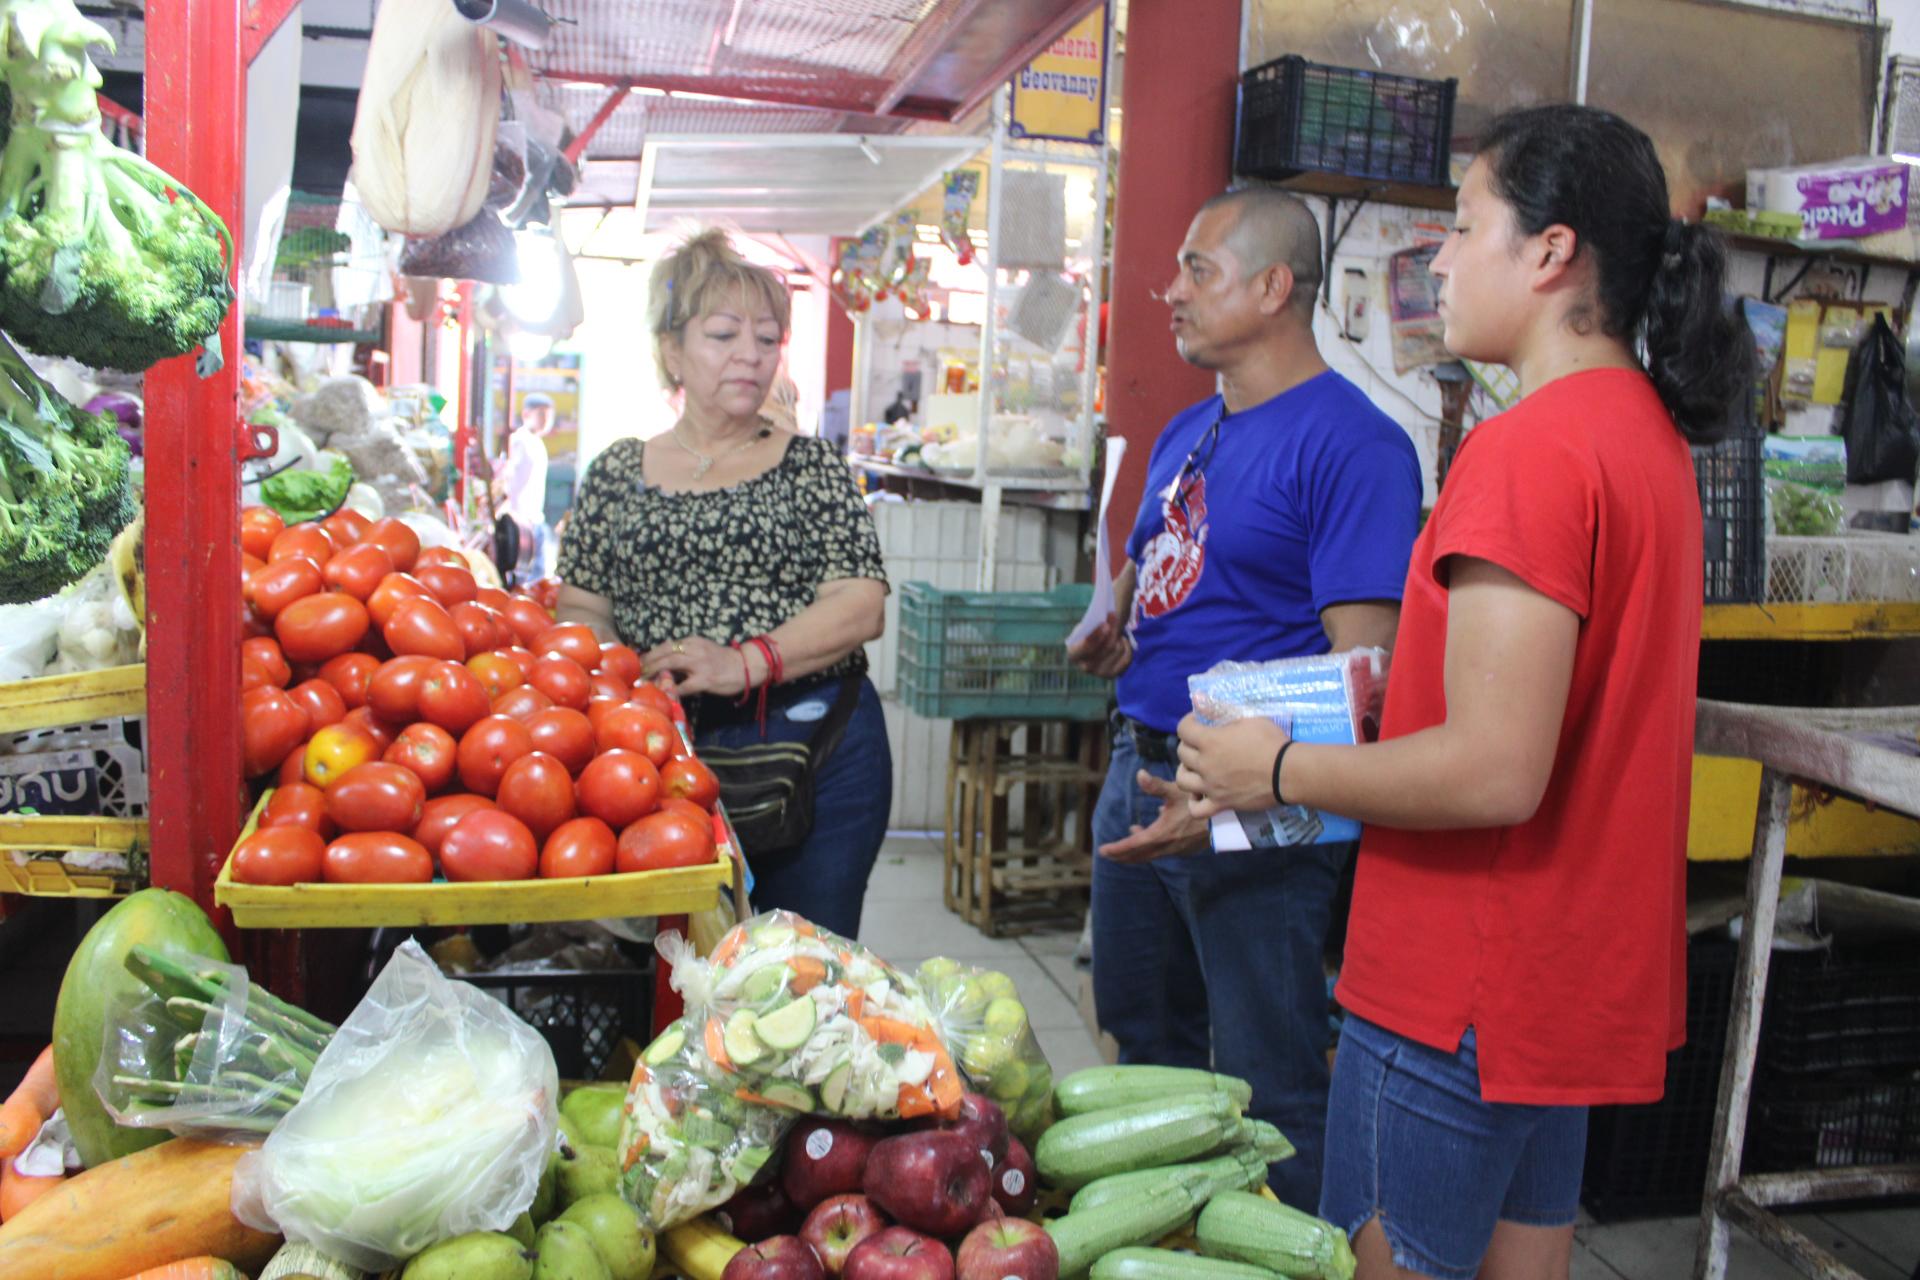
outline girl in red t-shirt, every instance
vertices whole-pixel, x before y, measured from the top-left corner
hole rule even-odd
[[[1688,445],[1717,438],[1751,380],[1752,344],[1722,301],[1725,251],[1713,232],[1672,220],[1660,163],[1647,136],[1613,114],[1564,104],[1515,112],[1491,125],[1458,193],[1456,225],[1434,263],[1447,346],[1459,356],[1512,367],[1524,390],[1520,404],[1469,434],[1412,557],[1379,743],[1350,747],[1295,744],[1272,721],[1182,722],[1179,779],[1197,815],[1298,803],[1365,820],[1339,997],[1347,1015],[1329,1105],[1322,1215],[1351,1234],[1361,1277],[1567,1276],[1590,1104],[1654,1100],[1684,1018],[1684,857],[1701,598],[1701,519]]]

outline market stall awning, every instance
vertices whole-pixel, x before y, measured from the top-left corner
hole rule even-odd
[[[649,137],[640,168],[636,203],[644,212],[647,231],[668,230],[683,219],[721,220],[748,233],[853,235],[906,204],[948,170],[974,156],[987,140],[970,136],[864,136],[836,134],[752,135],[726,138],[694,134]]]
[[[638,88],[789,107],[820,114],[825,128],[877,133],[874,118],[951,122],[967,114],[1032,57],[1099,3],[1093,0],[554,0],[546,8],[556,23],[547,47],[530,58],[538,74],[552,82]],[[623,155],[618,151],[590,149],[587,155]]]

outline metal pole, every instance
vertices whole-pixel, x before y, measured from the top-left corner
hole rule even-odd
[[[973,484],[985,488],[995,389],[993,360],[996,335],[996,316],[1002,289],[998,259],[1001,249],[1001,210],[1003,205],[1008,93],[1004,88],[995,97],[992,112],[992,143],[990,152],[988,194],[988,242],[982,265],[986,275],[987,291],[982,325],[979,370],[979,406]],[[982,527],[983,572],[991,572],[984,564],[993,555],[986,523]]]
[[[239,690],[238,377],[242,355],[242,306],[237,299],[219,335],[225,366],[206,380],[197,377],[192,355],[162,362],[146,374],[145,474],[149,671],[164,674],[149,684],[148,737],[152,883],[188,894],[211,911],[213,883],[244,815]],[[148,0],[146,31],[145,117],[148,158],[194,191],[227,225],[235,240],[235,278],[244,226],[245,83],[241,0]]]

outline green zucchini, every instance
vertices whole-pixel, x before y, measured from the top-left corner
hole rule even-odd
[[[1188,1183],[1198,1179],[1173,1180],[1145,1192],[1108,1202],[1083,1212],[1073,1212],[1043,1224],[1059,1252],[1059,1280],[1075,1280],[1085,1276],[1096,1261],[1111,1250],[1154,1242],[1186,1225],[1200,1207],[1200,1198]]]
[[[1266,1121],[1248,1119],[1242,1121],[1241,1130],[1235,1141],[1235,1150],[1245,1149],[1255,1151],[1266,1163],[1276,1163],[1293,1157],[1296,1153],[1294,1146],[1277,1127]]]
[[[1215,1196],[1201,1211],[1195,1233],[1199,1249],[1207,1255],[1266,1268],[1292,1280],[1353,1280],[1356,1263],[1345,1233],[1333,1225],[1277,1201],[1244,1192],[1227,1191]]]
[[[1239,1106],[1227,1094],[1215,1092],[1185,1095],[1112,1108],[1063,1119],[1049,1128],[1042,1136],[1033,1153],[1038,1172],[1055,1185],[1071,1190],[1108,1175],[1176,1164],[1211,1153],[1240,1134]]]
[[[1189,1171],[1203,1175],[1202,1199],[1207,1200],[1222,1190],[1247,1190],[1257,1188],[1267,1178],[1267,1162],[1250,1148],[1200,1162],[1114,1174],[1099,1179],[1081,1188],[1071,1199],[1071,1212],[1078,1212],[1158,1186]]]
[[[1061,1115],[1069,1117],[1106,1109],[1191,1093],[1224,1093],[1243,1109],[1251,1102],[1251,1084],[1238,1078],[1195,1069],[1141,1065],[1091,1067],[1073,1073],[1059,1081],[1055,1089],[1055,1103]]]
[[[1157,1248],[1129,1247],[1109,1252],[1095,1262],[1091,1270],[1092,1280],[1278,1280],[1276,1273],[1248,1264],[1199,1256],[1185,1252]]]

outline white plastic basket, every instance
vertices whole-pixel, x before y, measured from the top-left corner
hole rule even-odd
[[[1920,538],[1862,531],[1833,536],[1804,537],[1772,536],[1767,539],[1767,603],[1920,603]]]

